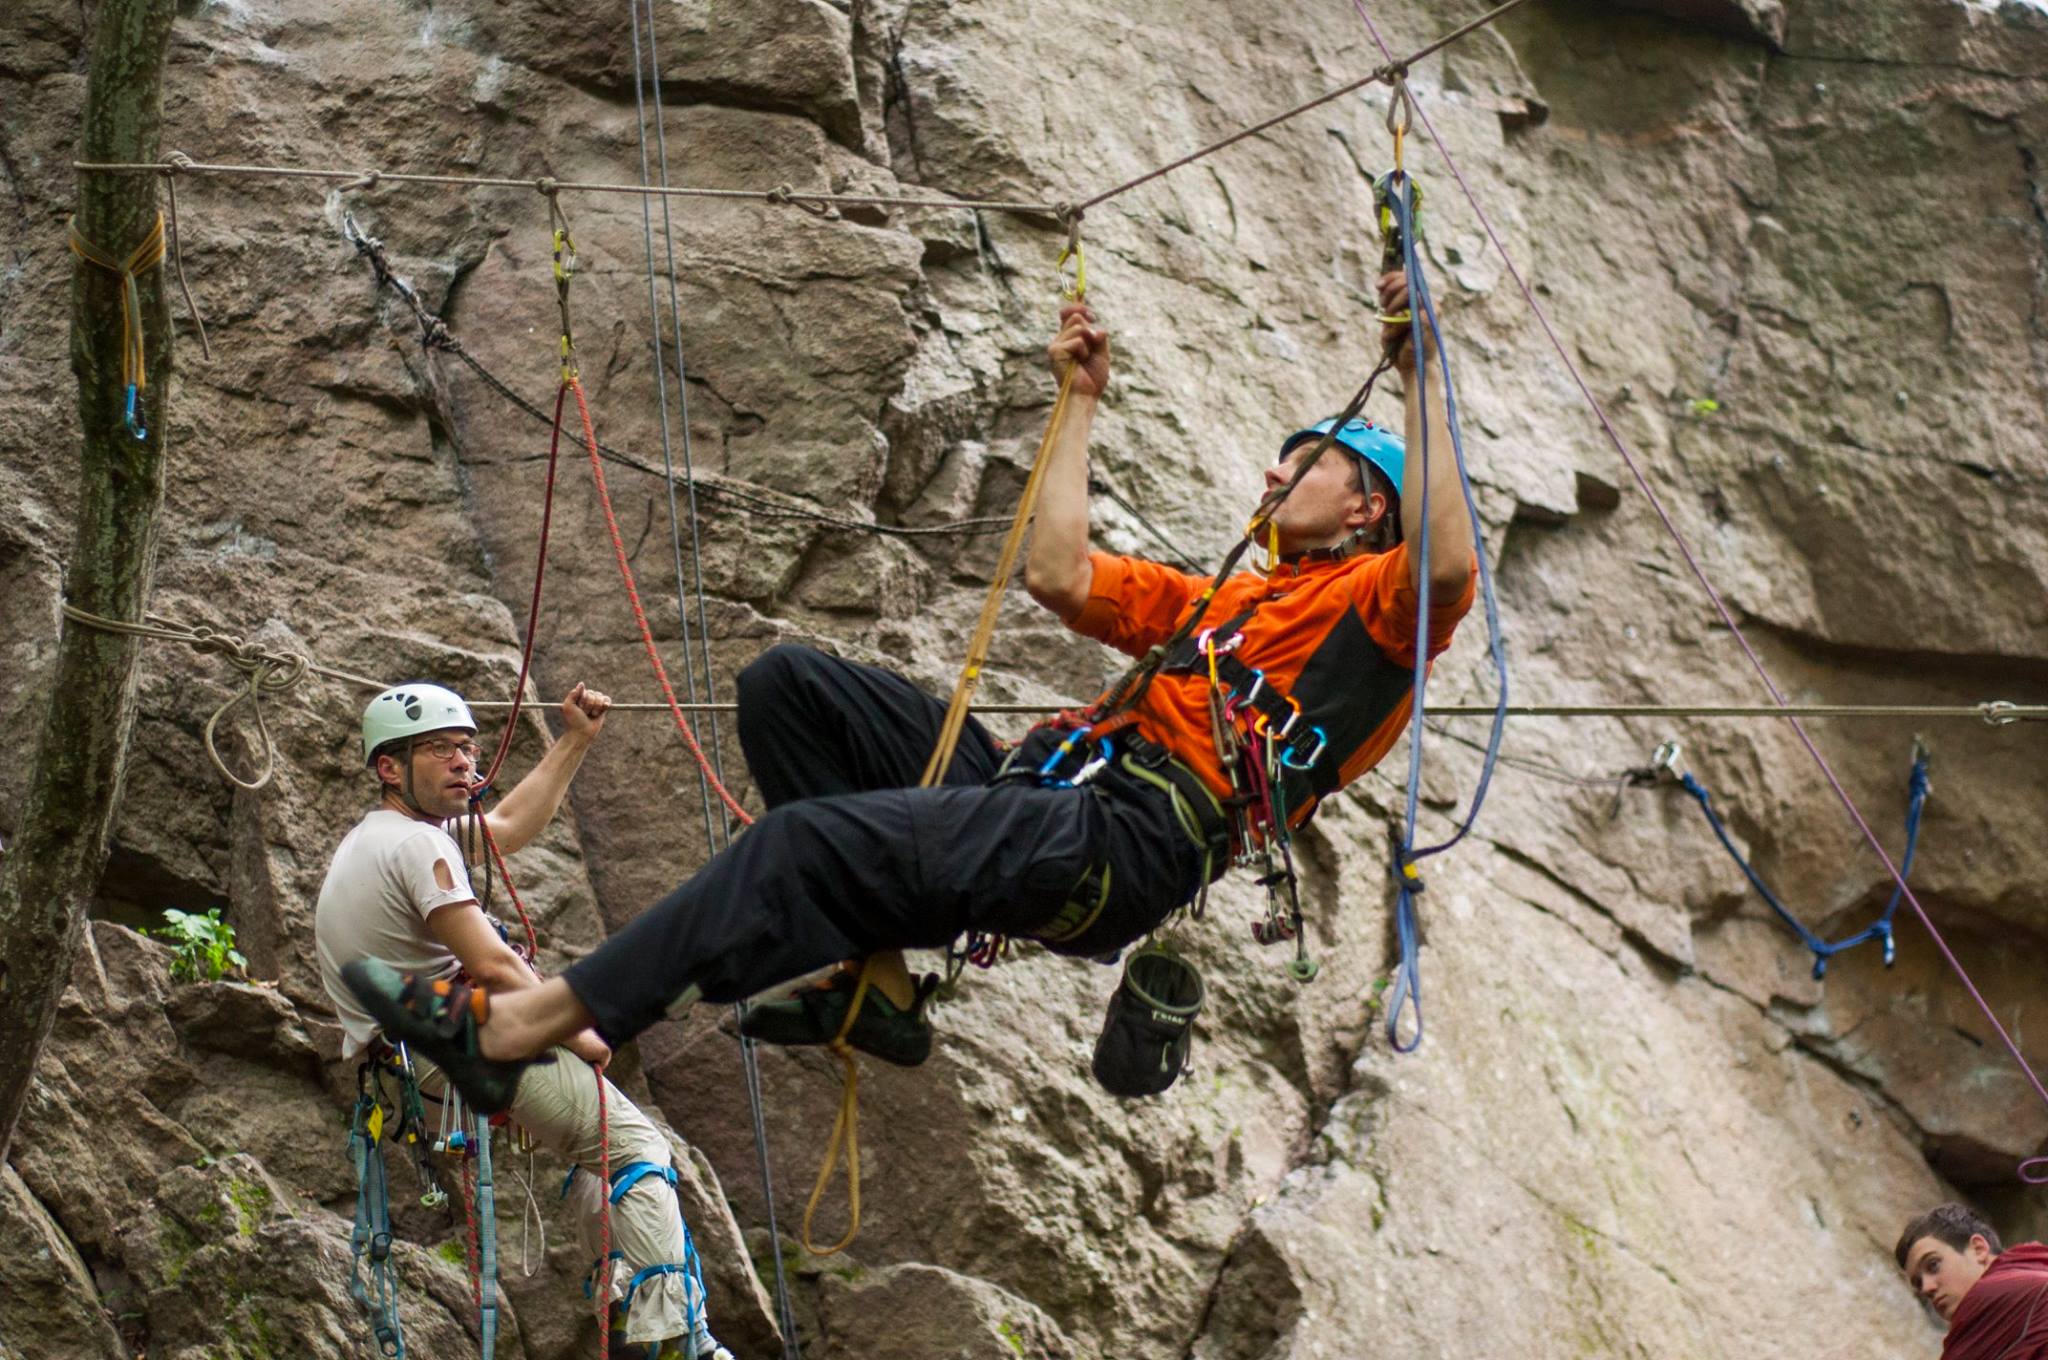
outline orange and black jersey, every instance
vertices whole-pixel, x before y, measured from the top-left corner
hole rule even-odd
[[[1234,655],[1301,706],[1304,723],[1323,729],[1328,745],[1309,770],[1288,773],[1290,821],[1300,823],[1325,796],[1352,781],[1383,758],[1404,728],[1412,688],[1418,599],[1411,583],[1406,545],[1384,553],[1279,566],[1269,577],[1243,571],[1224,582],[1203,618],[1221,646],[1240,633]],[[1088,600],[1069,627],[1137,658],[1170,637],[1209,582],[1150,561],[1098,552],[1091,555],[1093,574]],[[1211,739],[1207,672],[1169,669],[1157,675],[1134,709],[1136,730],[1183,761],[1222,797],[1231,789]],[[1470,582],[1454,600],[1432,601],[1428,646],[1431,659],[1443,652],[1474,599],[1476,584]]]

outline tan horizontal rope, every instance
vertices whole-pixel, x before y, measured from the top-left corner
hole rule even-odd
[[[2022,721],[2048,721],[2048,706],[1993,700],[1969,704],[1944,705],[1812,704],[1781,708],[1774,705],[1653,705],[1649,704],[1509,705],[1507,713],[1510,718],[1822,718],[1975,719],[1997,727]],[[1061,704],[994,703],[972,705],[972,713],[1004,715],[1050,715],[1082,706],[1074,700]],[[1491,704],[1429,704],[1424,713],[1436,717],[1491,717],[1497,709]],[[685,713],[737,713],[737,703],[682,703]],[[666,703],[614,702],[611,711],[670,711]],[[472,709],[507,709],[511,701],[470,701]]]
[[[157,640],[177,641],[222,658],[246,677],[246,685],[213,711],[203,729],[203,743],[209,757],[222,776],[241,789],[254,792],[269,784],[275,771],[274,745],[264,716],[262,700],[266,694],[281,694],[295,687],[310,670],[318,669],[302,654],[262,649],[239,637],[203,625],[185,626],[151,615],[139,623],[107,618],[78,608],[65,601],[61,609],[66,618],[102,631]],[[216,743],[217,726],[230,709],[247,701],[254,711],[262,753],[260,771],[251,779],[243,779],[228,767]]]
[[[1490,24],[1528,0],[1508,0],[1404,56],[1375,68],[1368,74],[1258,122],[1075,204],[979,199],[867,195],[798,190],[786,184],[770,189],[734,189],[526,177],[459,175],[345,167],[315,167],[201,162],[175,150],[158,162],[73,162],[74,170],[83,172],[184,174],[317,180],[343,183],[345,188],[371,189],[385,184],[530,189],[552,196],[561,192],[615,193],[660,197],[758,201],[806,208],[869,207],[986,210],[1070,221],[1097,205],[1369,85],[1402,79],[1411,65]]]
[[[202,735],[207,752],[221,774],[239,787],[253,791],[267,786],[274,772],[274,749],[261,704],[264,696],[286,693],[311,674],[376,692],[389,687],[388,682],[316,661],[302,653],[258,647],[239,636],[204,624],[187,624],[152,614],[139,623],[105,618],[66,603],[61,607],[66,619],[107,632],[181,643],[203,653],[220,656],[247,677],[247,684],[211,713]],[[2048,720],[2048,704],[2023,704],[2005,700],[1988,700],[1970,704],[1931,705],[1867,704],[1741,705],[1737,704],[1511,704],[1506,711],[1511,718],[1724,719],[1886,719],[1919,721],[1976,720],[1995,727]],[[229,768],[217,748],[215,733],[226,713],[244,701],[254,708],[262,751],[262,769],[253,779],[243,779]],[[969,711],[978,715],[1045,716],[1079,706],[1070,701],[1060,704],[1002,703],[973,704]],[[1490,717],[1496,710],[1488,704],[1431,704],[1424,712],[1438,718]],[[736,714],[739,706],[732,702],[693,702],[674,705],[689,714]],[[621,701],[610,705],[613,712],[674,712],[667,702]],[[469,700],[472,710],[497,711],[512,708],[512,700]]]
[[[798,190],[785,184],[771,189],[728,189],[629,182],[561,180],[550,177],[513,177],[389,171],[374,169],[201,162],[176,152],[157,162],[73,162],[73,169],[81,172],[186,174],[252,178],[303,179],[344,182],[344,187],[367,189],[387,184],[485,188],[531,189],[550,196],[563,192],[609,193],[681,198],[752,201],[792,205],[988,210],[1059,219],[1071,210],[1059,203],[853,194]]]

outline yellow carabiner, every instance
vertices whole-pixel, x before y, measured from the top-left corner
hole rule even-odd
[[[1061,295],[1069,301],[1084,302],[1087,289],[1085,256],[1080,237],[1081,216],[1076,213],[1069,218],[1067,242],[1056,262]],[[1070,280],[1065,268],[1069,260],[1073,260],[1074,270]]]

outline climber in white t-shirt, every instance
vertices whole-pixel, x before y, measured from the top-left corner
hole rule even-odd
[[[487,853],[480,827],[464,821],[481,768],[476,723],[460,695],[424,682],[388,688],[369,703],[362,720],[362,754],[379,783],[379,803],[342,839],[323,885],[314,914],[318,961],[323,982],[344,1026],[344,1057],[361,1058],[382,1043],[376,1022],[341,981],[342,965],[371,957],[428,978],[451,979],[459,973],[498,992],[537,986],[539,975],[480,906],[466,867]],[[622,1340],[661,1355],[690,1353],[712,1360],[731,1360],[710,1335],[665,1137],[632,1102],[606,1080],[605,1103],[612,1181],[613,1298],[623,1309]],[[593,1260],[598,1252],[605,1190],[600,1188],[598,1066],[609,1060],[611,1051],[592,1030],[573,1035],[524,1081],[509,1113],[533,1138],[574,1163],[568,1194]],[[553,818],[612,701],[579,683],[559,706],[563,732],[532,770],[482,817],[498,850],[509,855],[531,841]],[[412,1063],[430,1099],[443,1087],[440,1073],[415,1053]]]

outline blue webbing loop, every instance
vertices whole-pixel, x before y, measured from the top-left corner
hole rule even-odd
[[[368,1127],[369,1112],[375,1108],[375,1098],[367,1093],[359,1095],[351,1123],[349,1149],[359,1185],[351,1240],[352,1261],[349,1290],[352,1297],[366,1309],[379,1353],[394,1360],[403,1360],[405,1349],[397,1302],[398,1292],[395,1269],[389,1259],[393,1236],[389,1217],[387,1164],[381,1140],[371,1138]],[[363,1267],[367,1261],[369,1284],[364,1284]]]
[[[1489,632],[1489,648],[1498,684],[1496,708],[1470,809],[1445,841],[1418,850],[1415,846],[1419,810],[1430,619],[1429,445],[1428,385],[1419,371],[1417,392],[1421,429],[1422,472],[1416,545],[1417,611],[1409,738],[1410,743],[1403,826],[1395,857],[1397,882],[1396,924],[1400,955],[1386,1026],[1389,1043],[1398,1052],[1411,1052],[1422,1039],[1417,920],[1413,898],[1422,885],[1413,868],[1419,860],[1449,850],[1469,833],[1485,800],[1498,759],[1509,704],[1509,676],[1496,596],[1462,443],[1454,379],[1428,283],[1420,263],[1413,220],[1413,181],[1398,168],[1391,177],[1390,207],[1400,233],[1412,317],[1427,324],[1445,390],[1446,422],[1460,484],[1472,526],[1479,585]],[[1414,1013],[1414,1037],[1404,1044],[1398,1029],[1403,1009]]]
[[[1925,750],[1917,748],[1909,780],[1909,800],[1905,823],[1905,844],[1899,868],[1899,880],[1882,912],[1873,923],[1850,937],[1830,943],[1810,930],[1785,906],[1736,847],[1722,819],[1713,808],[1709,791],[1689,772],[1681,776],[1681,785],[1698,803],[1711,829],[1760,897],[1814,955],[1812,975],[1816,981],[1824,979],[1829,961],[1836,954],[1872,940],[1881,941],[1884,966],[1893,966],[1896,948],[1892,919],[1903,895],[1903,881],[1909,873],[1916,853],[1924,805],[1930,791]]]

